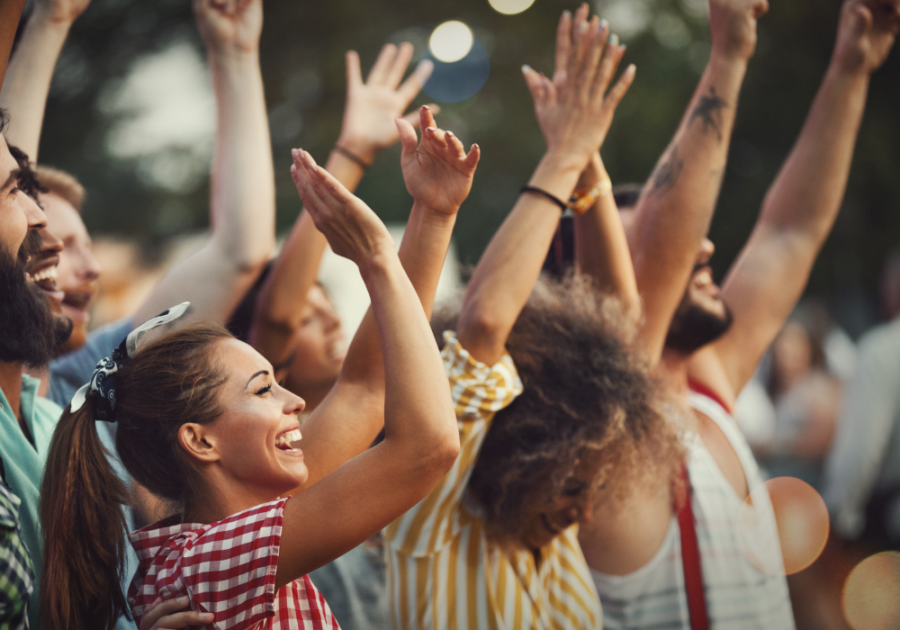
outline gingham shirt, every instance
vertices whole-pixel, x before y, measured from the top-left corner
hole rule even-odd
[[[11,492],[6,484],[0,481],[0,630],[21,630],[30,628],[27,614],[29,598],[34,588],[34,572],[30,555],[20,535],[19,516],[20,499]]]
[[[164,601],[187,594],[192,610],[213,613],[216,621],[208,628],[217,630],[246,629],[311,630],[339,630],[339,626],[326,602],[306,575],[275,591],[275,583],[282,528],[283,510],[287,499],[280,499],[244,511],[213,524],[182,524],[174,517],[140,530],[130,536],[139,560],[139,567],[129,591],[129,602],[138,625],[146,607],[160,596]]]
[[[540,564],[529,548],[503,549],[488,539],[480,508],[466,493],[468,481],[495,413],[509,405],[522,391],[522,383],[508,352],[493,367],[476,361],[459,343],[452,332],[448,332],[442,354],[457,414],[461,446],[460,457],[430,495],[385,529],[388,584],[392,627],[396,630],[585,630],[601,628],[600,603],[577,539],[577,527],[568,528],[540,551]]]

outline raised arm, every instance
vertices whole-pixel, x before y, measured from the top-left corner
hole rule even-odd
[[[173,265],[135,315],[135,321],[144,321],[174,304],[189,300],[195,311],[180,326],[192,321],[209,320],[224,323],[256,278],[274,249],[275,192],[271,148],[259,57],[259,44],[263,14],[262,0],[244,0],[226,3],[215,0],[194,0],[194,11],[200,32],[207,48],[217,105],[216,145],[211,182],[211,234],[200,250]]]
[[[563,200],[568,200],[580,174],[602,143],[610,126],[615,109],[634,78],[634,67],[629,67],[612,90],[606,93],[625,50],[614,37],[608,37],[608,26],[595,16],[589,21],[586,3],[576,13],[574,20],[566,11],[559,22],[558,37],[566,51],[566,63],[558,65],[552,81],[527,67],[522,70],[535,103],[536,114],[547,144],[547,151],[529,181],[529,186],[545,192],[523,194],[486,249],[471,279],[457,329],[458,340],[476,360],[492,365],[502,357],[507,338],[532,290],[560,219],[562,208],[547,195]]]
[[[659,361],[671,320],[687,286],[698,253],[711,221],[724,172],[739,94],[749,60],[755,49],[757,19],[768,10],[768,0],[709,0],[710,24],[713,44],[709,62],[688,108],[672,141],[658,163],[637,205],[629,236],[637,281],[643,303],[644,318],[639,337],[651,361]]]
[[[10,143],[16,145],[36,162],[45,109],[54,70],[66,38],[73,22],[87,7],[91,0],[35,0],[33,12],[28,20],[14,56],[9,64],[7,75],[0,90],[0,107],[7,110],[11,117],[10,125],[5,135]],[[17,24],[17,19],[11,22],[13,33]],[[3,15],[3,29],[8,25]]]
[[[348,191],[353,192],[364,174],[364,165],[371,164],[378,153],[398,140],[395,118],[403,115],[433,68],[431,62],[424,62],[417,71],[401,83],[409,65],[413,52],[412,44],[404,43],[399,48],[391,44],[384,46],[365,83],[362,79],[359,56],[354,50],[346,55],[347,95],[341,135],[325,167]],[[307,212],[303,212],[298,219],[260,293],[249,338],[252,345],[275,366],[277,379],[284,376],[290,363],[290,339],[298,328],[309,291],[315,282],[327,241],[315,227]],[[418,113],[407,115],[408,122],[418,124]]]
[[[871,74],[886,60],[900,26],[900,0],[847,0],[842,8],[836,46],[830,65],[796,145],[766,197],[760,217],[749,240],[723,284],[723,298],[734,314],[733,327],[712,347],[724,373],[736,396],[750,378],[763,354],[781,328],[803,291],[815,259],[833,225],[844,195],[857,135],[864,111]],[[707,378],[702,365],[691,368]],[[708,353],[697,360],[710,359]]]
[[[372,311],[383,351],[385,440],[337,469],[317,484],[288,501],[284,513],[284,530],[276,577],[276,588],[332,560],[367,539],[427,495],[454,462],[459,452],[457,424],[444,368],[419,297],[403,269],[388,232],[372,211],[305,155],[295,163],[294,176],[307,209],[336,252],[356,262],[372,298]],[[345,419],[332,417],[330,422],[340,422]],[[326,412],[324,402],[317,411]],[[307,428],[305,440],[311,439]]]
[[[599,195],[590,209],[574,219],[576,264],[579,271],[592,277],[597,289],[618,297],[622,303],[624,311],[636,320],[640,314],[640,300],[633,266],[624,229],[612,191],[612,185],[599,154],[595,154],[579,180],[579,188],[592,189],[599,185]]]
[[[462,144],[452,133],[437,129],[429,109],[423,107],[420,112],[423,137],[417,148],[414,130],[407,121],[398,120],[402,146],[401,164],[408,190],[414,199],[413,209],[400,247],[399,258],[418,296],[427,319],[430,315],[440,275],[459,208],[468,195],[481,151],[475,144],[467,155]],[[366,314],[348,351],[340,377],[329,394],[304,425],[304,448],[309,473],[306,488],[315,483],[346,461],[367,449],[384,425],[385,376],[383,371],[382,342],[376,325],[377,313],[373,305]],[[339,189],[342,203],[355,203],[349,192]]]

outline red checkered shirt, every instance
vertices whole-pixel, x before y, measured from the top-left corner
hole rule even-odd
[[[129,590],[129,602],[138,625],[146,607],[160,596],[164,601],[187,594],[192,610],[214,613],[216,621],[208,628],[217,630],[258,629],[297,630],[339,630],[339,626],[326,602],[306,575],[275,591],[275,583],[285,499],[280,499],[241,512],[219,522],[208,525],[178,523],[177,516],[134,532],[130,537],[139,559],[139,567]]]

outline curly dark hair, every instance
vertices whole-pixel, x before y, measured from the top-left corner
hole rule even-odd
[[[590,489],[594,506],[613,507],[626,497],[653,485],[673,482],[684,458],[678,432],[660,411],[659,391],[638,354],[631,347],[635,327],[627,323],[618,300],[595,292],[588,278],[570,275],[559,281],[542,276],[512,330],[506,345],[525,388],[521,396],[494,417],[467,486],[483,509],[489,537],[500,544],[516,544],[521,540],[528,503],[540,499],[549,503],[562,496],[565,484],[579,466],[588,462],[598,472]],[[440,309],[432,320],[434,329],[454,329],[459,306]]]

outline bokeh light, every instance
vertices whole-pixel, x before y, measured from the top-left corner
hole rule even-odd
[[[423,91],[432,99],[439,103],[457,103],[469,99],[478,93],[487,81],[491,66],[490,57],[485,47],[479,41],[474,40],[468,54],[462,59],[452,63],[445,62],[435,57],[429,49],[423,56],[423,60],[431,60],[434,64],[434,69],[430,77],[423,87]]]
[[[511,15],[520,13],[531,7],[535,0],[489,0],[491,7],[501,14]]]
[[[787,477],[780,477],[768,481],[752,491],[742,506],[738,526],[738,535],[745,554],[756,567],[771,575],[791,575],[806,569],[820,556],[827,542],[830,526],[827,508],[822,498],[810,485],[798,479]],[[777,538],[781,553],[775,545],[775,532],[771,531],[772,515],[777,526]]]
[[[843,607],[845,618],[853,630],[884,630],[900,628],[900,552],[884,552],[868,558],[855,567],[846,580],[843,592]]]
[[[467,25],[459,21],[448,21],[440,25],[433,31],[429,43],[430,51],[437,60],[449,63],[460,61],[469,54],[473,46],[474,38],[472,31]]]

